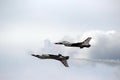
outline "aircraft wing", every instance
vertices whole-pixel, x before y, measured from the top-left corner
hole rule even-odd
[[[67,60],[63,60],[61,61],[65,67],[69,67],[68,62],[67,64]]]

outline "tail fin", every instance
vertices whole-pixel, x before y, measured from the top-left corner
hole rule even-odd
[[[69,67],[68,62],[67,64],[67,60],[63,60],[61,61],[65,67]]]
[[[85,45],[89,45],[89,43],[92,38],[93,37],[88,37],[87,39],[83,41],[84,46]]]

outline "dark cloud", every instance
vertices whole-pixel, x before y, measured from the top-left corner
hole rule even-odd
[[[91,58],[104,59],[116,59],[114,60],[119,59],[120,61],[120,52],[119,54],[120,50],[120,46],[119,48],[120,43],[119,39],[120,37],[119,32],[112,32],[108,31],[107,33],[107,31],[105,32],[99,31],[101,32],[96,32],[95,34],[97,39],[95,40],[93,36],[93,38],[95,41],[96,42],[92,48],[91,47],[89,54],[90,52],[90,56]]]

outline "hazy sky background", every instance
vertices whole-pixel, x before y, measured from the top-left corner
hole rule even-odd
[[[43,0],[0,0],[0,80],[41,80],[39,79],[46,80],[85,80],[120,80],[120,66],[119,62],[120,58],[120,19],[120,0]],[[55,54],[61,53],[61,54],[70,56],[70,60],[68,60],[69,68],[64,67],[60,62],[52,60],[40,60],[29,55],[33,52],[39,54],[46,54],[50,53]],[[67,40],[73,42],[78,42],[82,41],[89,36],[93,37],[90,43],[92,46],[89,48],[80,49],[78,48],[71,48],[63,46],[54,45],[53,43],[58,41]],[[84,58],[85,60],[74,59],[76,58]],[[104,63],[105,60],[109,61]]]

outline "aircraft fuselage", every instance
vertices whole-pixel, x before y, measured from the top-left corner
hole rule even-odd
[[[43,59],[52,59],[61,60],[59,61],[64,60],[70,59],[69,58],[69,56],[65,56],[59,55],[61,56],[57,55],[54,55],[49,54],[45,55],[33,55],[33,56]]]
[[[82,43],[77,44],[79,43],[75,44],[77,43],[73,44],[72,43],[70,44],[63,44],[64,46],[71,47],[77,47],[84,48],[84,47],[88,48],[92,45],[89,44],[87,45],[83,45]]]

